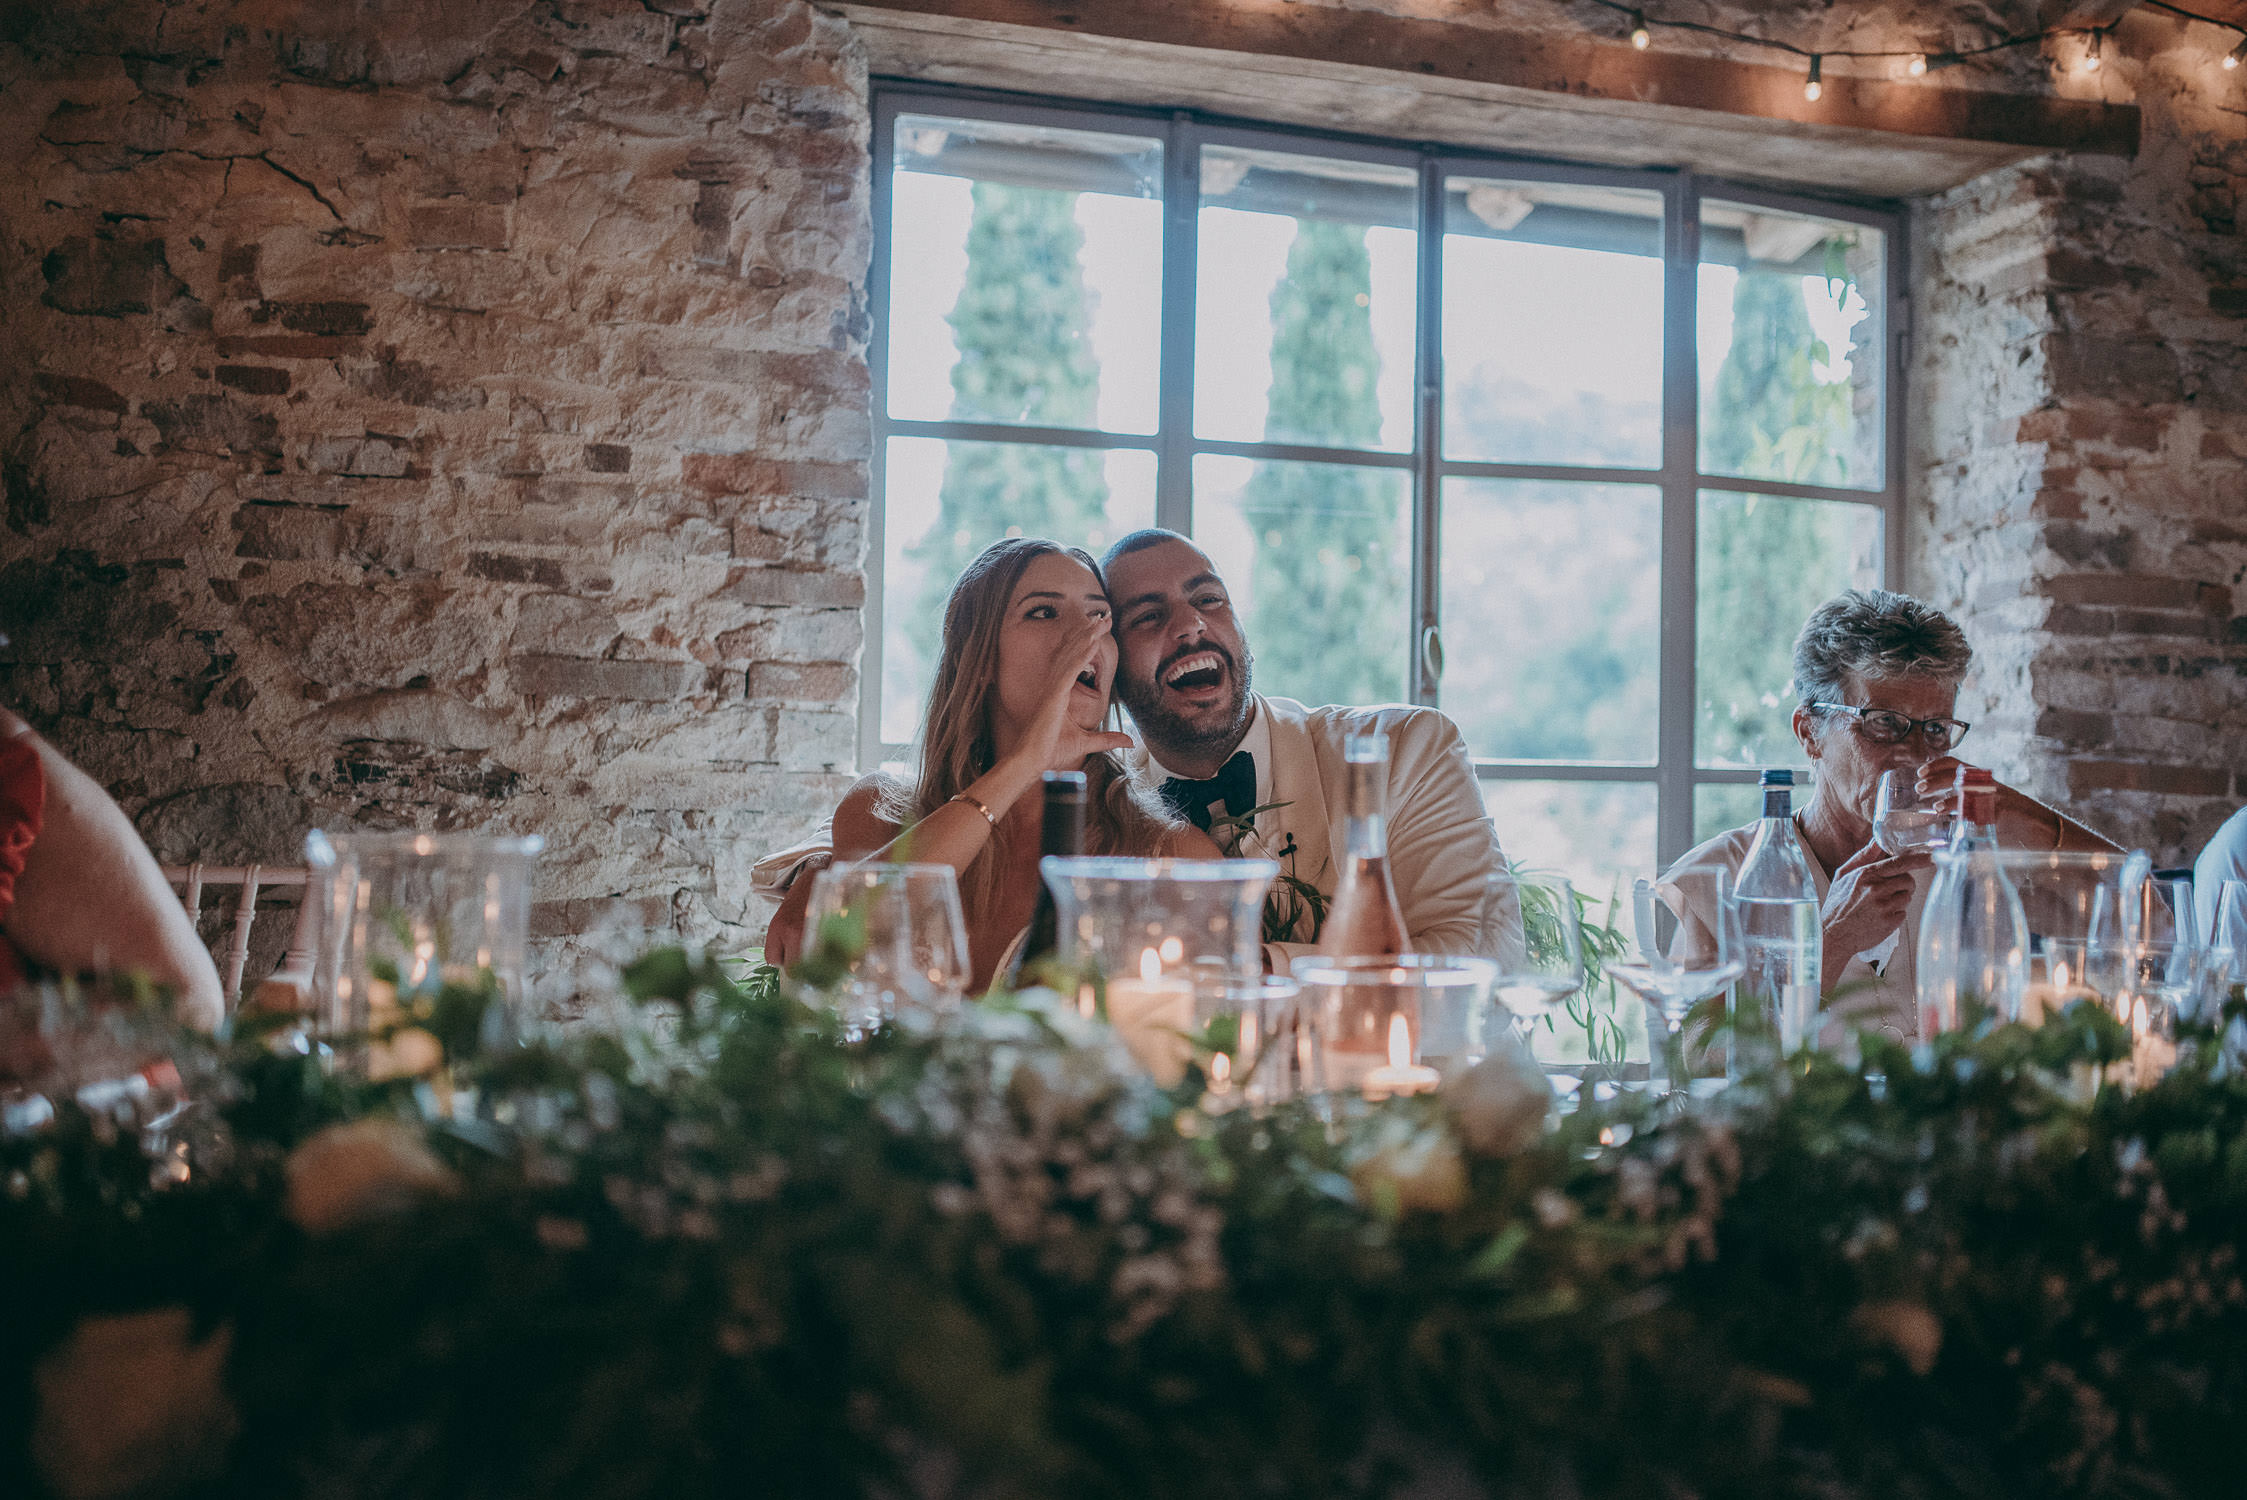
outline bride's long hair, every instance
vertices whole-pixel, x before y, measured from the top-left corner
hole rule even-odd
[[[967,565],[953,585],[945,610],[942,647],[920,739],[915,784],[895,787],[884,799],[880,815],[906,828],[928,815],[990,770],[998,759],[991,724],[997,702],[1000,637],[1014,589],[1033,560],[1057,552],[1081,563],[1106,586],[1097,564],[1087,552],[1041,538],[1010,538],[993,543]],[[1089,855],[1156,856],[1183,825],[1168,812],[1145,777],[1134,772],[1119,752],[1103,752],[1086,757],[1087,797],[1085,847]],[[993,897],[1011,848],[1007,824],[1001,822],[984,851],[961,877],[963,903],[975,909]],[[1107,723],[1119,728],[1121,715],[1111,700]]]

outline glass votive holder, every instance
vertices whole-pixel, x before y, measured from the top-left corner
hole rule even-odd
[[[313,985],[316,1033],[346,1043],[346,1058],[377,1076],[418,1076],[481,1051],[519,1042],[526,1028],[524,975],[532,868],[544,839],[477,833],[315,831],[306,838],[310,883],[306,900],[318,901],[318,934]]]
[[[1091,857],[1048,857],[1041,861],[1041,873],[1056,902],[1058,959],[1111,991],[1121,982],[1182,984],[1189,994],[1212,983],[1247,982],[1262,973],[1261,928],[1263,896],[1279,867],[1271,860],[1164,860]]]
[[[1313,1083],[1328,1093],[1361,1092],[1370,1100],[1432,1091],[1447,1075],[1463,1072],[1482,1056],[1481,1044],[1489,1026],[1501,1023],[1485,1015],[1496,968],[1487,959],[1408,954],[1383,957],[1309,957],[1295,961],[1292,974],[1303,985],[1302,1012],[1310,1027]]]
[[[1194,1038],[1205,1052],[1203,1064],[1207,1083],[1202,1108],[1215,1112],[1242,1106],[1265,1107],[1304,1093],[1298,1014],[1299,982],[1287,977],[1262,976],[1249,982],[1197,988],[1194,1001]]]

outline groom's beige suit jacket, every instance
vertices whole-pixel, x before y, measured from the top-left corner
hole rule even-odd
[[[1463,737],[1453,721],[1434,708],[1407,706],[1309,708],[1293,699],[1255,696],[1269,729],[1271,765],[1258,767],[1258,801],[1271,806],[1232,852],[1245,857],[1276,858],[1293,837],[1296,852],[1282,867],[1331,897],[1339,880],[1346,840],[1344,744],[1348,737],[1377,730],[1388,736],[1387,834],[1389,867],[1404,922],[1415,950],[1430,953],[1489,953],[1493,938],[1485,929],[1489,876],[1504,866],[1501,845],[1486,810]],[[1285,961],[1316,947],[1309,940],[1268,944],[1275,972],[1285,972]]]
[[[1381,729],[1388,735],[1390,760],[1387,803],[1388,861],[1403,920],[1417,952],[1490,954],[1495,942],[1485,923],[1504,919],[1485,912],[1490,875],[1503,868],[1503,855],[1460,730],[1437,709],[1409,706],[1308,708],[1292,699],[1256,696],[1257,710],[1268,727],[1270,766],[1257,766],[1257,802],[1272,805],[1232,852],[1244,857],[1277,858],[1293,836],[1295,852],[1281,867],[1332,897],[1339,879],[1345,842],[1344,741],[1349,736]],[[754,889],[777,899],[804,860],[831,848],[830,828],[824,824],[810,840],[766,856],[753,867]],[[1273,970],[1284,974],[1289,960],[1316,947],[1310,940],[1267,944]],[[1141,747],[1132,753],[1159,781],[1164,774]]]

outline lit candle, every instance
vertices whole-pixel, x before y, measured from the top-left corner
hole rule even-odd
[[[2086,999],[2099,1001],[2103,998],[2095,991],[2073,978],[2068,963],[2063,960],[2051,963],[2048,982],[2027,984],[2023,992],[2020,1019],[2025,1025],[2039,1025],[2077,1001]]]
[[[1192,1023],[1194,991],[1189,981],[1164,977],[1160,952],[1152,946],[1141,953],[1139,979],[1112,979],[1107,986],[1108,1020],[1131,1053],[1164,1088],[1174,1086],[1182,1077],[1192,1051],[1186,1034]]]
[[[1369,1100],[1380,1100],[1393,1096],[1408,1096],[1436,1089],[1441,1075],[1434,1068],[1417,1065],[1412,1061],[1413,1049],[1410,1028],[1405,1016],[1398,1013],[1391,1016],[1388,1038],[1388,1064],[1371,1069],[1363,1081],[1363,1092]]]
[[[2178,1049],[2173,1037],[2164,1035],[2149,1014],[2146,1000],[2139,998],[2132,1003],[2130,1021],[2134,1039],[2132,1062],[2136,1088],[2150,1088],[2177,1063]]]

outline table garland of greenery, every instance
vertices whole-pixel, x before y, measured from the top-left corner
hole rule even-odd
[[[765,1495],[1336,1496],[1376,1493],[1408,1477],[1446,1492],[1573,1497],[2235,1494],[2247,1373],[2247,1300],[2238,1253],[2247,1218],[2247,1093],[2209,1032],[2162,1084],[2135,1094],[2080,1084],[2129,1045],[2106,1011],[2081,1003],[2039,1028],[1984,1023],[1916,1052],[1867,1037],[1860,1067],[1813,1055],[1675,1114],[1628,1095],[1503,1142],[1459,1095],[1257,1113],[1206,1109],[1199,1075],[1159,1092],[1098,1024],[1036,992],[852,1044],[768,971],[738,986],[717,962],[661,950],[626,971],[632,1018],[612,1030],[450,1065],[478,1107],[429,1121],[430,1080],[354,1083],[305,1052],[248,1041],[189,1069],[225,1110],[226,1135],[186,1173],[152,1169],[136,1133],[75,1105],[0,1144],[0,1367],[10,1384],[0,1489],[10,1493],[472,1497]],[[100,1454],[103,1329],[174,1330],[154,1384],[175,1416],[131,1452]]]

